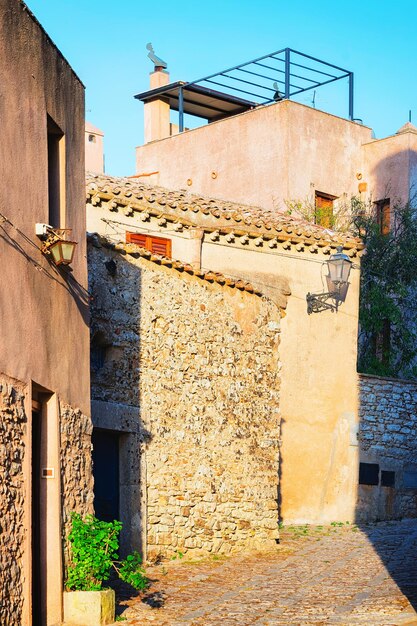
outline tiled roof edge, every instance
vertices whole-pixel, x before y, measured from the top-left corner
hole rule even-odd
[[[260,219],[255,220],[242,216],[238,221],[232,217],[214,213],[210,211],[212,217],[232,222],[231,226],[212,226],[205,224],[196,224],[192,221],[180,215],[174,215],[163,210],[163,205],[158,204],[159,209],[149,206],[149,201],[144,200],[145,205],[136,200],[125,199],[107,191],[95,190],[87,190],[87,200],[93,200],[94,207],[102,201],[114,203],[113,209],[117,211],[118,207],[127,208],[132,212],[136,211],[165,219],[174,223],[180,223],[186,227],[201,228],[204,232],[226,234],[232,232],[237,236],[247,235],[254,238],[263,237],[266,242],[276,239],[282,242],[287,241],[296,244],[306,244],[312,252],[319,247],[326,253],[330,253],[330,247],[336,248],[339,244],[346,250],[350,251],[354,257],[357,252],[363,249],[364,245],[360,240],[355,238],[345,239],[336,233],[332,236],[323,238],[317,232],[305,233],[300,226],[296,223],[290,228],[284,226],[280,229],[274,225],[270,225]],[[196,205],[193,213],[200,212],[204,214],[203,210]]]
[[[243,280],[230,278],[218,272],[207,270],[196,269],[190,264],[168,258],[162,255],[153,253],[135,244],[121,242],[115,243],[96,233],[87,233],[87,241],[97,247],[103,247],[125,254],[141,257],[158,265],[167,267],[194,276],[210,283],[216,283],[222,286],[226,286],[250,293],[260,297],[268,297],[248,282]]]

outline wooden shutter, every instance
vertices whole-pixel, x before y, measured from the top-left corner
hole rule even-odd
[[[140,233],[132,233],[126,232],[126,241],[129,243],[133,243],[146,249],[152,252],[152,253],[168,257],[171,257],[171,240],[169,239],[153,236],[148,235]]]
[[[376,216],[377,222],[379,225],[381,235],[387,235],[390,231],[390,223],[391,219],[390,210],[390,199],[385,199],[375,203],[376,207]]]
[[[334,220],[333,219],[333,207],[334,197],[316,192],[315,197],[315,223],[320,225],[326,228],[332,228]]]

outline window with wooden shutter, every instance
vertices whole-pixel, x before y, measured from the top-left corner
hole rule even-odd
[[[335,197],[319,192],[315,192],[315,223],[319,225],[329,229],[333,228],[334,223],[333,206]]]
[[[171,241],[170,239],[154,236],[149,235],[141,233],[132,233],[126,232],[126,241],[129,243],[133,243],[150,251],[155,254],[162,255],[162,256],[171,257]]]
[[[376,220],[382,235],[387,235],[390,231],[391,212],[390,209],[390,199],[388,198],[375,202],[376,214]]]

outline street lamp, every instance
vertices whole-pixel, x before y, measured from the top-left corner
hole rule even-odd
[[[332,255],[326,263],[328,268],[329,273],[326,277],[327,280],[328,292],[318,293],[308,293],[306,297],[308,314],[325,310],[338,311],[338,307],[345,299],[347,293],[349,276],[353,264],[347,255],[343,253],[343,247],[339,246],[336,253]]]
[[[77,242],[72,241],[65,239],[66,233],[71,232],[72,229],[55,229],[46,224],[36,224],[36,233],[43,241],[41,249],[43,254],[51,256],[53,261],[57,266],[64,265],[70,265],[72,262]]]

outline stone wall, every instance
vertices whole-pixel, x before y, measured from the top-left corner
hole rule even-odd
[[[24,505],[24,486],[23,473],[24,443],[27,427],[27,418],[24,405],[24,386],[1,375],[0,380],[0,536],[0,623],[4,626],[14,626],[22,623],[23,595],[23,559],[25,536]]]
[[[65,560],[67,560],[67,549],[66,538],[70,529],[70,512],[77,512],[82,514],[93,513],[93,485],[91,451],[92,422],[90,417],[82,414],[81,410],[73,408],[67,404],[61,403],[60,408],[60,430],[61,444],[60,448],[61,466],[62,529]]]
[[[149,558],[181,552],[228,552],[246,547],[267,548],[274,544],[278,534],[278,489],[280,424],[279,403],[279,360],[278,356],[280,313],[276,306],[266,299],[246,292],[215,284],[153,262],[90,245],[89,251],[93,351],[92,396],[94,401],[125,404],[139,408],[142,448],[141,473],[146,491],[141,515]]]
[[[359,520],[372,521],[382,519],[392,519],[417,516],[417,382],[400,380],[364,375],[359,375],[360,425],[359,437],[360,443],[360,459],[362,463],[379,465],[378,485],[359,484],[359,490],[357,516]],[[386,487],[387,479],[395,484]],[[396,473],[386,475],[386,471]]]

